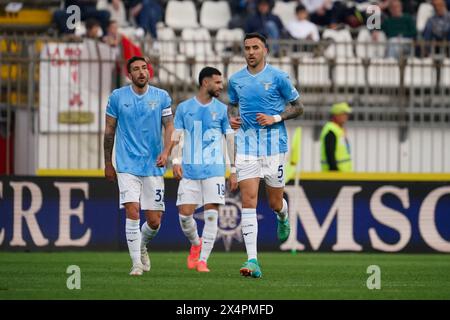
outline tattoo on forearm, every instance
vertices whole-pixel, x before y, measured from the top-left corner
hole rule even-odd
[[[168,116],[162,117],[162,123],[165,129],[164,138],[164,149],[170,154],[171,151],[173,147],[173,144],[171,140],[174,129],[173,118],[173,116],[172,115]]]
[[[111,163],[112,161],[112,152],[114,144],[115,137],[116,123],[116,119],[108,116],[106,118],[106,122],[104,138],[104,156],[105,164],[107,163]]]
[[[235,138],[235,134],[233,133],[230,133],[226,134],[227,151],[230,161],[230,165],[233,166],[235,165],[236,153],[236,149]]]
[[[168,115],[170,116],[166,116],[162,117],[162,123],[165,128],[168,125],[166,124],[173,123],[173,115]]]
[[[238,117],[239,115],[239,110],[238,105],[233,104],[229,104],[228,107],[228,117]]]
[[[293,119],[303,114],[304,110],[304,106],[303,105],[298,98],[294,101],[292,101],[280,115],[281,116],[283,120]]]

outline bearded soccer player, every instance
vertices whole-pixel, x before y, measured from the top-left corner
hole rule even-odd
[[[177,205],[179,209],[179,218],[181,229],[192,245],[187,260],[187,267],[202,272],[210,272],[207,263],[215,241],[218,229],[218,212],[220,204],[225,204],[225,157],[223,149],[222,138],[226,135],[227,148],[231,163],[230,187],[233,192],[237,187],[237,183],[234,165],[234,132],[230,126],[227,115],[227,106],[217,99],[223,89],[223,80],[220,71],[211,67],[204,67],[199,74],[199,82],[200,88],[197,95],[179,104],[176,110],[175,119],[173,170],[175,178],[180,180],[178,191]],[[196,209],[202,206],[204,207],[204,226],[201,239],[197,230],[197,225],[193,215]]]
[[[231,76],[229,80],[228,91],[230,103],[228,110],[231,127],[238,130],[236,134],[237,153],[236,160],[237,177],[242,199],[242,210],[241,225],[248,258],[240,269],[241,275],[259,278],[263,275],[257,258],[257,239],[258,225],[256,208],[258,201],[258,190],[261,177],[265,180],[267,196],[271,208],[277,216],[277,238],[282,242],[286,241],[290,232],[288,217],[288,206],[286,201],[283,197],[284,189],[284,171],[285,155],[288,150],[287,145],[287,134],[284,121],[295,118],[303,113],[303,106],[299,99],[299,94],[290,81],[288,74],[266,63],[266,57],[268,53],[266,38],[258,33],[249,33],[244,38],[244,52],[247,66]]]
[[[106,125],[104,139],[105,173],[106,178],[110,181],[118,180],[120,195],[120,206],[125,206],[126,216],[126,237],[132,264],[130,275],[139,276],[145,271],[149,271],[151,267],[146,245],[155,237],[159,230],[161,222],[161,216],[165,209],[164,200],[164,183],[163,176],[168,157],[171,151],[171,136],[173,132],[173,118],[171,108],[171,99],[167,91],[148,85],[149,76],[148,65],[144,58],[135,56],[128,60],[127,67],[132,84],[115,90],[111,93],[106,111]],[[146,220],[140,229],[140,212],[141,208],[145,213]],[[115,149],[116,169],[112,162],[112,152],[115,140]],[[162,141],[162,125],[165,129],[164,136],[164,145]]]

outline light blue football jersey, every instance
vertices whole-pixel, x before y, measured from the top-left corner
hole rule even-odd
[[[129,173],[138,176],[161,176],[165,173],[165,168],[160,168],[156,166],[156,161],[163,148],[162,129],[162,116],[171,115],[171,99],[168,93],[164,90],[152,86],[148,86],[147,92],[139,96],[133,89],[131,85],[114,90],[109,98],[106,114],[117,119],[115,145],[116,171],[122,173]]]
[[[184,134],[183,157],[182,163],[183,173],[183,177],[194,180],[196,180],[225,175],[225,158],[223,144],[223,135],[229,132],[233,132],[230,126],[227,115],[227,106],[218,100],[213,98],[211,102],[206,105],[202,104],[194,97],[179,104],[176,110],[174,124],[176,130],[183,130]]]
[[[284,111],[286,104],[299,98],[299,93],[290,81],[288,74],[271,66],[272,65],[266,64],[265,68],[257,74],[253,75],[249,73],[247,67],[244,68],[232,75],[229,80],[228,91],[230,103],[239,105],[240,115],[242,122],[241,126],[236,135],[237,143],[237,153],[241,155],[262,156],[269,156],[287,152],[288,148],[287,142],[288,138],[285,126],[284,121],[279,122],[267,127],[260,126],[256,119],[258,113],[262,113],[268,115],[277,115]]]

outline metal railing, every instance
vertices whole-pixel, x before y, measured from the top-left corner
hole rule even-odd
[[[39,168],[56,169],[101,169],[103,165],[102,147],[104,112],[107,97],[114,88],[129,83],[124,72],[125,61],[117,50],[93,41],[83,56],[74,55],[72,51],[84,42],[68,42],[53,38],[4,36],[0,39],[0,167],[0,174],[31,174]],[[396,58],[386,58],[378,53],[370,57],[369,51],[382,52],[387,43],[364,43],[302,42],[285,40],[278,43],[278,55],[269,55],[268,62],[287,72],[301,93],[306,109],[302,119],[289,122],[290,126],[302,125],[312,128],[312,142],[316,143],[321,125],[327,120],[330,105],[336,102],[346,101],[355,109],[349,124],[349,128],[398,128],[400,144],[407,141],[411,131],[419,127],[446,131],[450,126],[450,63],[448,43],[413,42]],[[168,90],[175,105],[196,93],[198,72],[204,65],[213,65],[223,71],[225,79],[245,65],[240,42],[212,41],[190,42],[177,39],[152,43],[147,41],[140,44],[151,61],[155,72],[151,84]],[[51,64],[68,64],[55,72]],[[53,54],[45,55],[42,50],[52,47]],[[402,171],[401,162],[389,170]],[[358,167],[360,171],[369,170],[370,165]],[[447,153],[449,147],[443,145],[441,152]],[[228,98],[225,92],[221,98],[226,103]],[[80,110],[80,99],[87,104]],[[314,165],[304,170],[316,169]],[[446,156],[438,155],[446,162]],[[424,165],[420,170],[428,171]],[[54,54],[59,47],[59,54]]]

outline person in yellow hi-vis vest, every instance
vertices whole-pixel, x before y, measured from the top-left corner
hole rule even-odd
[[[329,171],[352,172],[353,170],[349,141],[346,135],[345,125],[352,110],[346,102],[334,104],[331,108],[331,121],[327,122],[323,128],[320,136],[321,150],[321,167],[322,171]]]

